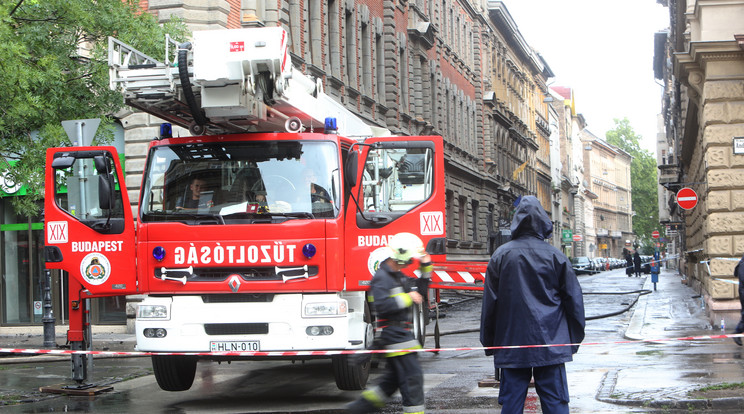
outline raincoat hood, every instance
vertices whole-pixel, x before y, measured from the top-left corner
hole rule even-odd
[[[534,196],[524,196],[519,203],[514,214],[510,229],[511,229],[512,240],[525,235],[532,235],[543,240],[550,238],[553,232],[553,224],[538,199]]]

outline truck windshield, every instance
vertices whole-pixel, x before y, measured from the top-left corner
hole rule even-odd
[[[244,223],[284,221],[290,219],[313,219],[337,217],[340,205],[339,162],[338,148],[335,143],[323,141],[258,141],[229,143],[193,143],[153,147],[149,156],[142,192],[141,211],[143,221],[173,221],[221,224],[232,222]]]

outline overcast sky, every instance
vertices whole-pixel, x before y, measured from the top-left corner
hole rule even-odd
[[[655,82],[653,75],[653,33],[669,28],[668,9],[651,0],[608,1],[604,0],[503,0],[526,42],[541,54],[555,74],[551,86],[573,87],[577,112],[583,114],[588,124],[587,129],[604,139],[606,131],[614,128],[613,118],[628,118],[634,131],[643,137],[642,147],[655,153],[657,125],[657,115],[660,111],[662,87]]]

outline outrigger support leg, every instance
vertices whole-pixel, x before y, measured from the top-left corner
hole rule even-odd
[[[76,351],[91,350],[91,344],[90,299],[80,299],[81,293],[84,289],[82,285],[70,277],[68,294],[70,299],[69,314],[69,328],[67,334],[67,339],[70,344],[71,350]],[[72,379],[78,384],[77,387],[90,387],[84,384],[88,379],[90,373],[92,373],[92,356],[88,354],[71,354]]]

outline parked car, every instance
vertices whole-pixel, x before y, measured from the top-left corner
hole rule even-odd
[[[597,257],[592,259],[593,264],[593,268],[596,272],[600,272],[606,270],[604,258],[600,257]]]
[[[594,273],[592,261],[588,257],[584,256],[580,256],[578,257],[573,257],[571,260],[573,269],[576,274],[592,274]]]
[[[650,274],[651,272],[650,264],[654,257],[650,256],[641,256],[642,263],[641,268],[642,273],[646,274]]]

